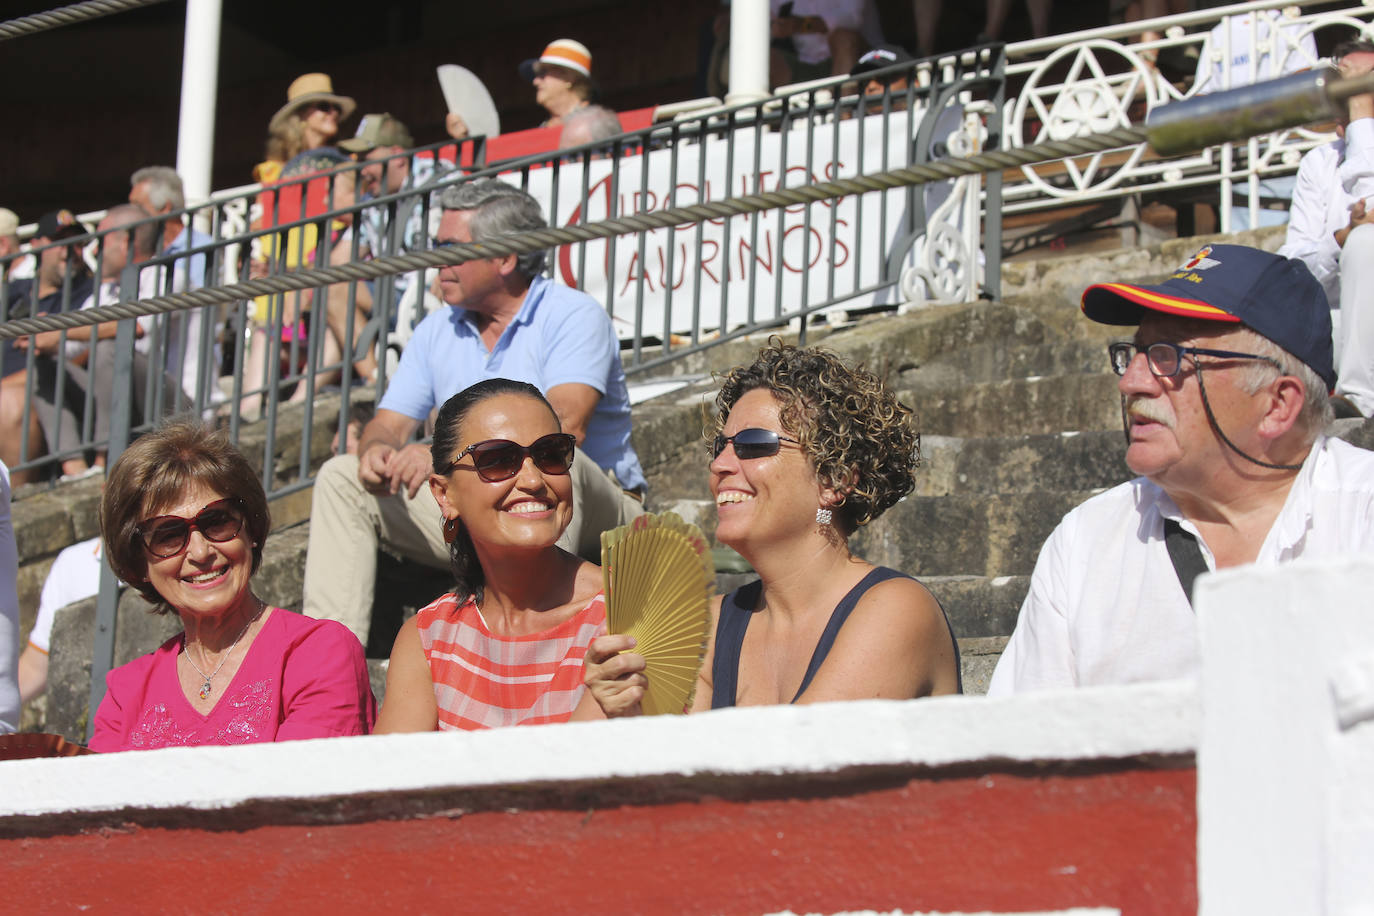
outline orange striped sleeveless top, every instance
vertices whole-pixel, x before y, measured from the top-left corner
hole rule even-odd
[[[598,593],[580,612],[552,629],[524,636],[503,637],[491,634],[472,600],[445,595],[419,612],[416,619],[434,685],[440,730],[477,729],[568,721],[583,692],[584,653],[592,638],[607,633],[604,594]]]

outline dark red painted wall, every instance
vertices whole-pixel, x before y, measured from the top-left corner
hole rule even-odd
[[[500,811],[332,826],[271,826],[239,831],[129,827],[95,834],[0,840],[0,877],[8,897],[58,909],[88,908],[95,912],[171,909],[198,912],[447,912],[760,913],[786,909],[804,913],[857,909],[1020,910],[1098,905],[1118,907],[1128,915],[1196,912],[1195,770],[1137,770],[1049,777],[998,774],[906,782],[896,787],[815,797],[733,801],[715,799],[579,811],[557,810]]]

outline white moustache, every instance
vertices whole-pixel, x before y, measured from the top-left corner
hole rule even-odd
[[[1136,397],[1132,397],[1127,400],[1125,408],[1128,418],[1137,418],[1148,421],[1160,423],[1170,429],[1174,429],[1174,420],[1160,407],[1154,402],[1150,400]]]

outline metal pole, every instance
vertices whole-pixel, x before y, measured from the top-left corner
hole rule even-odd
[[[768,80],[770,32],[769,3],[765,0],[736,0],[731,6],[729,60],[729,87],[725,102],[731,105],[763,100],[769,96]]]
[[[93,734],[95,713],[104,695],[106,676],[114,665],[118,603],[118,584],[105,554],[101,568],[92,651],[87,742]],[[98,345],[115,346],[115,364],[113,389],[109,394],[111,401],[110,436],[107,455],[107,467],[112,467],[129,443],[133,416],[133,369],[136,319],[120,320],[115,339]],[[120,280],[120,299],[126,303],[138,298],[138,266],[131,263],[125,267]]]
[[[187,203],[202,201],[209,197],[211,190],[221,11],[221,0],[187,0],[176,169],[183,181]],[[209,225],[198,227],[209,230]]]

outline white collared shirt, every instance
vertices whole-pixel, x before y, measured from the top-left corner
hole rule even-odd
[[[1279,255],[1302,260],[1324,288],[1330,307],[1334,309],[1340,306],[1339,260],[1342,252],[1332,233],[1348,225],[1351,205],[1356,201],[1374,196],[1374,119],[1361,119],[1348,124],[1345,137],[1308,151],[1300,162],[1285,242],[1278,250]]]
[[[1066,515],[1043,546],[1013,634],[994,673],[988,695],[1001,695],[1042,689],[1129,683],[1195,676],[1199,665],[1196,619],[1167,552],[1164,539],[1164,519],[1173,518],[1197,538],[1209,569],[1215,569],[1214,558],[1195,528],[1160,487],[1141,477],[1087,500]],[[1293,482],[1284,505],[1259,550],[1255,564],[1270,566],[1300,557],[1374,553],[1374,453],[1337,440],[1319,436]]]

